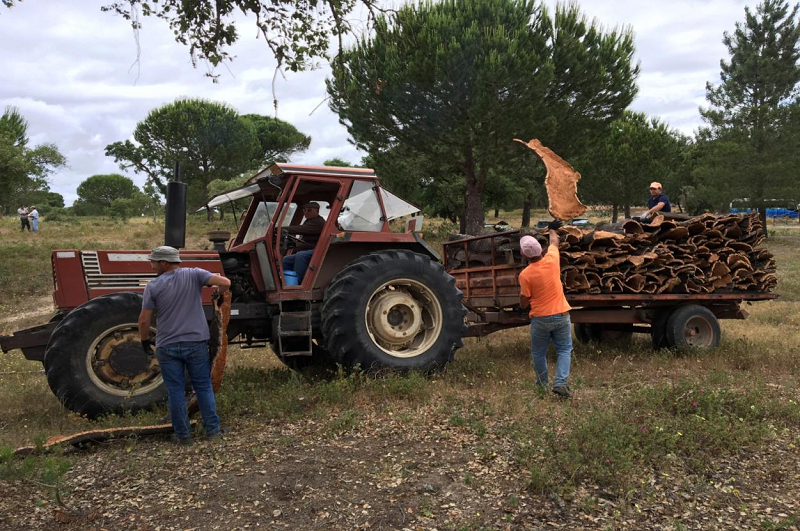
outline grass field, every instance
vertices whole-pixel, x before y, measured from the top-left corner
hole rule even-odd
[[[644,522],[652,515],[667,529],[709,528],[684,515],[688,503],[678,498],[679,512],[650,513],[671,491],[708,494],[711,513],[734,517],[735,528],[797,529],[800,513],[788,500],[800,498],[800,260],[800,232],[792,225],[772,226],[768,246],[778,259],[779,299],[746,307],[751,316],[746,321],[724,321],[721,347],[703,353],[652,352],[648,337],[637,337],[628,345],[575,345],[571,378],[576,399],[566,402],[538,394],[533,382],[526,328],[469,340],[446,371],[428,378],[417,374],[368,377],[359,373],[326,378],[287,372],[268,349],[231,350],[223,387],[218,397],[221,415],[243,438],[274,426],[277,444],[291,446],[297,441],[287,434],[294,428],[318,444],[333,447],[350,437],[360,439],[367,456],[372,434],[398,425],[413,433],[446,432],[444,440],[463,449],[486,469],[466,469],[454,480],[466,490],[489,493],[512,480],[532,500],[554,500],[581,527],[624,528],[626,520]],[[60,478],[68,485],[63,496],[82,499],[76,478],[89,469],[92,458],[57,453],[20,460],[9,457],[12,446],[42,442],[47,436],[107,426],[151,423],[165,414],[165,408],[131,417],[90,422],[64,410],[48,389],[40,363],[26,361],[19,351],[0,356],[0,482],[23,482],[47,504],[53,501],[45,487]],[[46,321],[52,311],[50,253],[54,248],[106,248],[149,249],[163,241],[163,226],[146,219],[116,224],[99,218],[61,224],[43,221],[40,234],[20,234],[14,218],[0,220],[0,285],[4,286],[0,309],[0,335]],[[418,528],[461,529],[506,529],[487,513],[445,517],[435,494],[421,494],[415,508]],[[204,232],[232,225],[190,220],[187,248],[209,248]],[[509,516],[523,510],[519,492],[502,491]],[[135,477],[139,441],[114,457],[128,463]],[[433,221],[424,231],[437,246],[444,239],[446,230]],[[513,225],[519,222],[519,211],[500,216]],[[587,517],[608,516],[603,525],[594,525]],[[493,469],[505,474],[493,479]]]

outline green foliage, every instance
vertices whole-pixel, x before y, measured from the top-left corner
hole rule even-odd
[[[348,161],[346,161],[337,157],[336,158],[325,160],[323,163],[324,166],[341,167],[355,167]]]
[[[54,170],[65,165],[66,160],[53,144],[43,144],[29,148],[27,134],[28,124],[15,108],[8,107],[0,119],[0,189],[4,190],[0,197],[0,212],[11,212],[20,204],[31,204],[35,193],[48,191],[48,177]]]
[[[235,110],[226,104],[197,99],[179,99],[174,102],[151,111],[145,119],[137,124],[134,134],[135,143],[128,140],[111,144],[106,147],[106,154],[113,157],[122,169],[147,174],[150,181],[164,194],[166,190],[166,181],[173,177],[175,163],[180,162],[182,180],[189,185],[189,208],[193,209],[201,205],[210,197],[208,184],[217,179],[228,179],[253,169],[260,164],[260,144],[252,121],[241,119]]]
[[[482,193],[492,186],[496,168],[508,166],[523,157],[525,150],[511,139],[536,137],[565,157],[581,150],[586,141],[601,132],[633,99],[638,68],[631,65],[633,43],[630,31],[605,32],[595,23],[588,23],[575,5],[557,7],[554,19],[544,7],[531,1],[493,0],[450,0],[402,6],[392,18],[379,18],[375,37],[360,39],[355,46],[341,54],[333,64],[333,77],[327,81],[332,107],[359,147],[380,163],[382,156],[398,148],[425,165],[419,171],[430,171],[431,180],[445,179],[450,192],[458,174],[463,181],[463,203],[455,208],[464,216],[467,233],[477,233],[483,226]],[[391,156],[394,167],[404,164]]]
[[[800,163],[796,147],[800,138],[800,105],[798,101],[798,84],[800,80],[800,25],[797,20],[798,4],[792,7],[784,0],[764,0],[753,13],[749,7],[745,7],[745,22],[737,22],[733,34],[725,32],[723,40],[730,55],[730,60],[721,62],[721,84],[706,84],[706,97],[711,107],[700,111],[709,126],[699,131],[698,162],[695,173],[700,189],[713,200],[717,207],[724,207],[732,198],[749,197],[752,206],[760,206],[762,199],[794,199],[796,190],[794,183]]]
[[[272,117],[254,114],[248,114],[241,117],[253,124],[261,148],[263,165],[269,165],[275,162],[288,162],[292,155],[307,150],[311,141],[311,137],[305,135],[300,132],[292,125],[284,121]]]
[[[352,12],[356,4],[353,0],[331,0],[326,2],[285,0],[162,0],[158,2],[147,2],[143,0],[116,1],[100,9],[117,13],[130,21],[135,30],[142,27],[140,16],[154,16],[165,20],[173,31],[177,42],[188,46],[194,65],[199,60],[206,60],[214,66],[233,58],[227,50],[239,37],[236,26],[239,13],[250,16],[259,35],[264,38],[279,66],[284,66],[293,71],[315,68],[314,58],[326,58],[331,35],[340,38],[353,30],[347,18]],[[376,8],[374,0],[364,0],[359,4],[367,7],[370,18]],[[216,78],[215,74],[209,73],[209,77]]]
[[[117,174],[108,174],[104,175],[93,175],[82,182],[77,188],[78,200],[88,207],[96,207],[101,213],[112,206],[115,200],[124,199],[128,199],[134,196],[139,190],[130,178]]]
[[[28,142],[28,123],[16,107],[7,106],[2,116],[0,116],[0,136],[5,136],[10,139],[13,145],[19,147],[25,147]]]
[[[679,184],[688,172],[686,168],[684,154],[689,143],[688,138],[656,119],[649,119],[642,113],[627,111],[613,123],[606,135],[574,166],[583,174],[580,186],[582,199],[589,203],[614,205],[615,211],[620,206],[629,215],[630,206],[644,204],[648,198],[648,183],[655,180],[661,182],[667,195],[675,190],[671,197],[673,204],[679,198],[680,188],[670,188],[671,183]]]

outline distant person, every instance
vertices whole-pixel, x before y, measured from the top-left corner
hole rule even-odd
[[[153,353],[153,341],[149,338],[152,313],[157,310],[156,355],[168,393],[169,408],[174,432],[173,441],[186,446],[192,442],[188,412],[186,403],[184,371],[188,373],[197,398],[207,438],[218,438],[221,434],[220,418],[217,413],[211,378],[210,360],[207,342],[211,336],[203,310],[201,294],[203,286],[216,286],[220,293],[227,291],[231,280],[199,268],[181,268],[178,249],[166,246],[154,248],[148,257],[151,267],[158,276],[145,286],[142,308],[138,321],[138,328],[143,349],[150,357]]]
[[[284,270],[292,270],[297,274],[298,282],[302,281],[307,270],[316,245],[318,241],[325,224],[325,219],[319,215],[320,205],[316,202],[310,202],[303,205],[302,210],[305,221],[299,225],[293,225],[286,227],[289,234],[295,234],[300,236],[301,241],[297,243],[294,254],[283,257],[282,264]]]
[[[32,232],[37,233],[39,230],[39,218],[40,216],[36,207],[32,205],[29,209],[28,218],[29,218]]]
[[[28,217],[29,211],[24,205],[20,205],[18,210],[18,214],[20,219],[21,227],[22,232],[27,228],[30,233],[31,228]]]
[[[571,393],[567,382],[570,372],[572,346],[571,323],[569,312],[571,308],[564,295],[560,272],[559,238],[557,230],[563,224],[557,219],[548,224],[550,244],[546,253],[542,257],[542,246],[533,236],[523,236],[520,241],[521,254],[528,259],[529,265],[519,274],[520,294],[520,308],[529,310],[528,315],[530,319],[531,351],[538,385],[546,391],[549,384],[547,360],[547,354],[550,342],[554,343],[557,355],[556,370],[552,392],[563,398],[569,398]]]
[[[639,221],[646,221],[651,220],[658,212],[667,213],[671,212],[671,205],[669,199],[662,191],[662,185],[658,182],[653,182],[650,184],[649,191],[651,196],[648,201],[648,210],[641,215]]]

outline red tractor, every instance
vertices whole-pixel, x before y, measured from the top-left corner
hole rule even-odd
[[[388,221],[417,210],[380,187],[373,170],[275,164],[251,178],[244,187],[215,198],[206,206],[213,208],[235,200],[251,199],[235,238],[221,251],[181,251],[182,266],[204,268],[230,278],[232,298],[227,336],[229,343],[251,347],[269,345],[289,367],[298,368],[313,362],[334,362],[350,367],[430,370],[451,361],[466,328],[461,292],[439,262],[439,255],[415,232],[391,233]],[[57,250],[52,253],[56,315],[47,323],[0,338],[3,352],[20,347],[27,359],[43,361],[51,391],[71,410],[93,417],[109,412],[144,409],[167,397],[156,359],[143,353],[138,337],[137,322],[144,287],[154,276],[147,259],[148,251],[97,251]],[[317,202],[326,221],[303,281],[293,286],[283,271],[282,260],[297,242],[284,227],[302,222],[301,204]],[[212,313],[210,290],[203,294],[209,320]]]

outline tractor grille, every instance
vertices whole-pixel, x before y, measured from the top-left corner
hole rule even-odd
[[[110,274],[103,274],[101,270],[97,253],[93,251],[82,251],[81,257],[88,288],[143,288],[148,282],[156,277],[155,273],[149,274],[124,274],[120,273]]]

